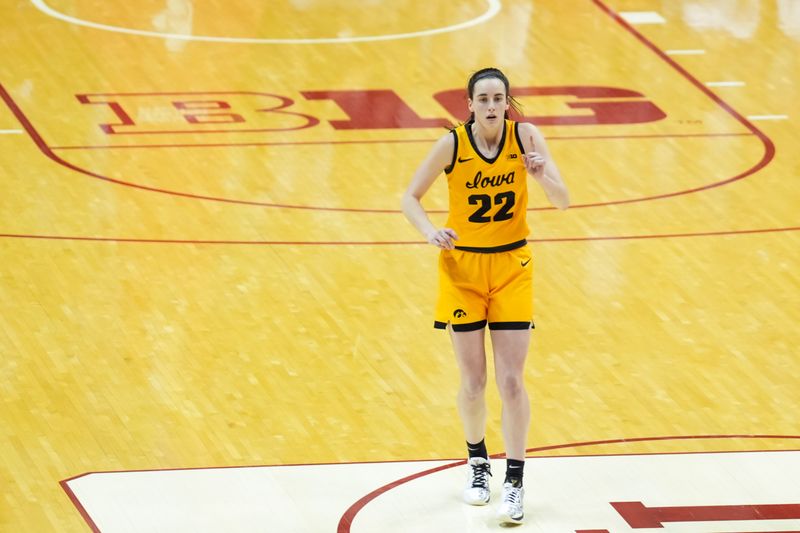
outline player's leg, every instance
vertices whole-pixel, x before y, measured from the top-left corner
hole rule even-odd
[[[531,249],[526,247],[495,255],[493,267],[493,290],[487,313],[494,357],[496,382],[502,402],[502,424],[507,460],[506,474],[503,486],[503,500],[498,510],[498,517],[501,523],[512,524],[521,522],[523,518],[523,479],[526,441],[530,420],[530,406],[524,380],[524,368],[530,344],[533,308],[533,269]]]
[[[457,332],[451,331],[451,338],[460,375],[460,383],[457,395],[457,404],[467,442],[472,443],[479,443],[484,439],[486,420],[486,412],[485,391],[487,379],[487,369],[484,337],[485,327],[474,331]]]
[[[524,367],[527,356],[531,335],[530,330],[492,330],[491,335],[497,387],[502,401],[502,426],[507,457],[516,460],[525,460],[526,439],[530,421],[530,404],[524,381]]]
[[[496,382],[502,402],[502,424],[507,460],[507,468],[503,486],[503,498],[497,514],[501,523],[512,524],[521,523],[524,517],[523,506],[524,489],[523,480],[526,440],[530,422],[530,404],[524,381],[524,366],[530,342],[530,330],[492,330],[491,335],[495,366]]]
[[[485,392],[487,379],[485,344],[486,308],[486,290],[483,272],[484,264],[488,260],[480,254],[453,250],[441,252],[439,264],[439,294],[436,313],[435,327],[449,330],[460,375],[460,381],[457,396],[457,406],[464,430],[468,453],[468,482],[463,494],[464,501],[473,505],[485,505],[490,499],[489,483],[490,465],[484,439],[486,420]]]
[[[489,478],[491,474],[490,465],[484,440],[486,421],[486,412],[485,391],[487,379],[487,371],[484,337],[485,327],[472,331],[450,331],[460,375],[460,383],[457,395],[457,404],[463,427],[468,450],[468,480],[463,495],[464,501],[472,505],[486,505],[490,500]]]

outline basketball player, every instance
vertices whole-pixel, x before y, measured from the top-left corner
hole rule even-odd
[[[463,497],[471,505],[486,505],[490,499],[489,477],[491,470],[484,438],[486,419],[485,392],[487,373],[484,333],[488,324],[493,352],[497,385],[502,402],[502,427],[506,449],[507,467],[498,519],[501,524],[520,524],[523,519],[523,473],[530,409],[523,372],[533,326],[532,255],[526,240],[529,233],[526,217],[528,175],[542,188],[550,203],[561,210],[569,207],[569,194],[542,136],[533,124],[509,120],[508,108],[518,110],[516,102],[510,94],[508,79],[499,69],[487,68],[474,73],[469,79],[467,88],[469,119],[439,139],[416,171],[402,200],[403,213],[431,244],[441,249],[439,261],[439,290],[434,327],[449,330],[460,373],[460,386],[456,400],[467,440],[469,479]],[[449,193],[449,218],[442,229],[433,225],[421,204],[421,199],[442,171],[447,176]]]

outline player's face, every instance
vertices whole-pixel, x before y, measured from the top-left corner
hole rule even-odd
[[[486,78],[478,81],[474,86],[472,98],[469,101],[469,108],[474,114],[476,121],[484,126],[493,127],[503,122],[505,112],[509,107],[508,99],[503,82],[499,79],[495,78]]]

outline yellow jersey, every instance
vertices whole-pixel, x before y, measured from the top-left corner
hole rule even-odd
[[[453,131],[455,147],[452,163],[444,170],[448,180],[449,200],[449,214],[447,225],[457,233],[458,239],[455,244],[457,249],[478,252],[496,252],[509,250],[525,245],[529,230],[527,222],[527,173],[522,157],[524,150],[518,131],[518,122],[506,119],[496,157],[486,158],[477,148],[471,129],[471,122],[456,127]]]

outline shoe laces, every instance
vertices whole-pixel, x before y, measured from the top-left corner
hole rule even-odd
[[[489,463],[482,463],[480,464],[471,464],[472,472],[472,488],[485,488],[488,484],[487,476],[492,476]]]
[[[520,505],[521,501],[522,492],[521,488],[515,487],[509,483],[507,483],[504,488],[505,488],[504,495],[504,501],[516,507]]]

